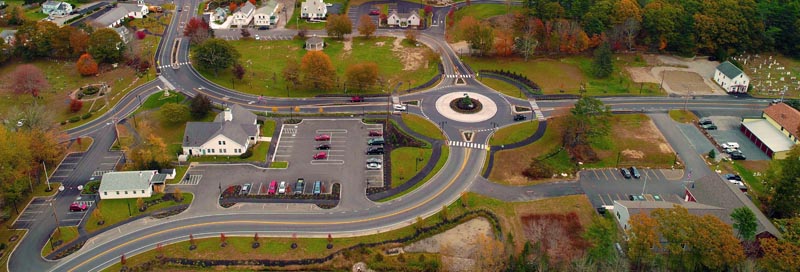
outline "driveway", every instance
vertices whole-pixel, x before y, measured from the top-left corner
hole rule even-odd
[[[629,195],[642,195],[646,200],[653,201],[658,199],[676,202],[678,200],[682,199],[684,184],[680,178],[680,173],[676,176],[673,170],[651,169],[638,169],[642,177],[638,179],[634,178],[627,179],[623,177],[618,169],[597,169],[593,170],[584,170],[580,172],[580,184],[593,206],[598,207],[605,205],[613,205],[613,201],[618,200],[629,200]]]
[[[715,140],[720,145],[726,142],[737,142],[741,147],[739,148],[748,160],[770,160],[770,157],[763,152],[739,130],[741,123],[741,118],[734,116],[710,116],[709,118],[718,126],[718,130],[712,130],[708,132]]]

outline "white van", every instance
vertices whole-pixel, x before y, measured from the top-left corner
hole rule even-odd
[[[739,145],[737,142],[728,142],[721,144],[721,145],[723,149],[739,149],[740,146]]]

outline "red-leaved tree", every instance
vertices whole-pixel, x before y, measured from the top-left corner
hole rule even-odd
[[[50,87],[50,86],[41,70],[35,66],[30,64],[26,64],[17,67],[11,75],[12,81],[13,91],[18,94],[29,94],[34,97],[38,97],[41,91]]]
[[[143,31],[137,31],[136,34],[137,39],[141,40],[145,38],[146,37],[146,33]]]
[[[94,75],[98,73],[98,66],[97,62],[93,59],[91,55],[87,53],[83,53],[80,57],[76,63],[76,67],[79,73],[84,76]]]
[[[242,80],[244,75],[246,74],[246,70],[245,69],[242,65],[237,63],[233,66],[232,71],[237,80]]]
[[[189,37],[192,44],[199,44],[211,37],[211,31],[209,26],[207,22],[200,18],[194,17],[189,20],[189,21],[185,27],[184,32],[184,36]]]
[[[71,99],[69,107],[70,107],[70,111],[74,113],[77,112],[78,112],[82,109],[83,103],[81,100],[75,99]]]

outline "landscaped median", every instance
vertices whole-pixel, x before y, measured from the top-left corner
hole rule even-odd
[[[41,254],[42,256],[46,256],[52,252],[73,241],[78,238],[79,234],[77,227],[73,226],[68,226],[66,227],[62,226],[53,232],[45,245],[42,249]]]
[[[498,146],[511,144],[515,143],[520,142],[532,136],[537,130],[539,125],[538,121],[533,120],[531,121],[526,121],[511,125],[500,129],[496,131],[492,136],[490,140],[490,145],[494,146]]]
[[[131,218],[147,214],[151,214],[160,210],[174,206],[191,204],[193,199],[194,195],[190,193],[180,193],[181,197],[180,201],[176,200],[174,193],[158,193],[148,198],[142,199],[105,199],[97,203],[97,206],[89,217],[85,225],[86,232],[91,233],[116,224]],[[146,206],[144,210],[140,208]],[[99,224],[102,220],[103,224]]]

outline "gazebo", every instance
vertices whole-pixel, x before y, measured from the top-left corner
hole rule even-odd
[[[323,50],[324,46],[324,41],[323,39],[316,36],[312,36],[314,37],[311,37],[305,41],[305,49],[309,51],[318,51]]]

